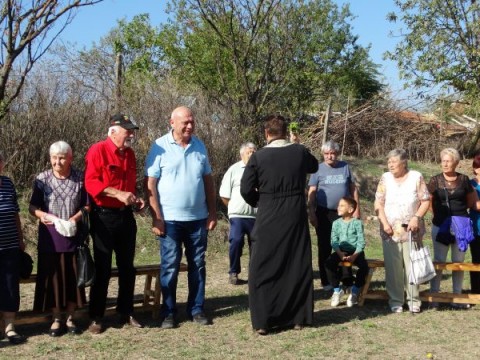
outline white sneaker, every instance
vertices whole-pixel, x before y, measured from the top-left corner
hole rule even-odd
[[[336,307],[339,305],[344,294],[344,292],[345,291],[341,290],[338,292],[334,292],[331,299],[331,305],[332,307]]]
[[[358,304],[358,294],[351,292],[348,297],[347,300],[347,306],[350,307],[351,307]]]
[[[470,308],[471,307],[470,304],[460,303],[451,303],[450,306],[454,309],[458,309],[465,310]]]

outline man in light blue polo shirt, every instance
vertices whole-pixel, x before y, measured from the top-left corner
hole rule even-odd
[[[239,284],[238,274],[241,272],[241,264],[240,260],[244,245],[244,238],[246,235],[250,246],[250,235],[255,222],[256,209],[246,203],[240,193],[240,183],[246,165],[251,155],[257,150],[253,143],[245,143],[240,148],[240,154],[241,160],[231,166],[224,175],[219,192],[222,201],[228,208],[228,213],[230,226],[229,241],[230,245],[229,250],[229,258],[230,262],[229,275],[229,280],[230,284],[235,285]]]
[[[193,321],[202,325],[208,325],[209,321],[204,312],[206,270],[205,265],[205,254],[207,247],[207,233],[216,227],[216,198],[212,173],[205,145],[193,135],[195,123],[192,111],[186,107],[180,107],[173,110],[170,122],[172,130],[154,142],[146,159],[146,187],[152,219],[152,230],[160,241],[161,272],[160,277],[163,300],[162,309],[162,328],[169,329],[177,326],[176,290],[183,243],[188,265],[188,281],[189,291],[187,305],[187,316]]]

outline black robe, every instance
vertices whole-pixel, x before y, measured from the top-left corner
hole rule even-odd
[[[251,236],[251,253],[249,271],[249,303],[253,329],[267,329],[278,326],[303,325],[311,325],[313,318],[313,285],[311,245],[305,197],[307,173],[315,173],[318,168],[318,160],[301,144],[290,144],[282,140],[277,140],[253,154],[246,166],[241,182],[241,194],[247,203],[258,208],[256,220]]]

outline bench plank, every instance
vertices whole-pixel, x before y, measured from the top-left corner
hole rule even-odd
[[[420,300],[427,302],[463,303],[470,304],[480,304],[480,294],[457,294],[444,292],[436,293],[430,293],[426,291],[422,291],[420,294]],[[388,293],[384,290],[371,290],[369,289],[374,272],[378,268],[384,267],[384,261],[377,259],[367,259],[368,264],[370,269],[367,275],[365,284],[361,291],[359,301],[359,306],[363,306],[365,299],[388,300]],[[463,271],[471,271],[480,272],[480,264],[476,263],[459,263],[447,262],[443,263],[439,262],[433,262],[436,270]],[[349,267],[353,265],[351,262],[340,262],[339,265]]]

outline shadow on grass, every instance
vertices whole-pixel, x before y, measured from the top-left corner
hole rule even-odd
[[[241,294],[239,295],[235,295],[216,297],[207,297],[205,300],[205,314],[210,320],[211,324],[215,324],[215,319],[223,317],[228,317],[240,312],[244,312],[249,310],[248,303],[248,294]],[[161,314],[158,319],[152,319],[151,312],[147,311],[139,314],[135,316],[146,326],[153,328],[161,326]],[[180,326],[182,323],[191,321],[187,313],[187,304],[184,302],[177,302],[177,320]],[[114,324],[112,327],[116,327]]]
[[[241,295],[220,296],[222,297],[207,298],[205,306],[207,310],[213,319],[220,317],[226,317],[240,312],[249,311],[248,294],[239,294]]]
[[[348,323],[354,320],[363,320],[376,318],[381,316],[385,316],[391,314],[386,301],[375,301],[369,300],[369,303],[361,307],[357,306],[352,307],[348,307],[344,304],[338,307],[322,309],[314,312],[314,322],[313,327],[321,327],[339,324]]]

